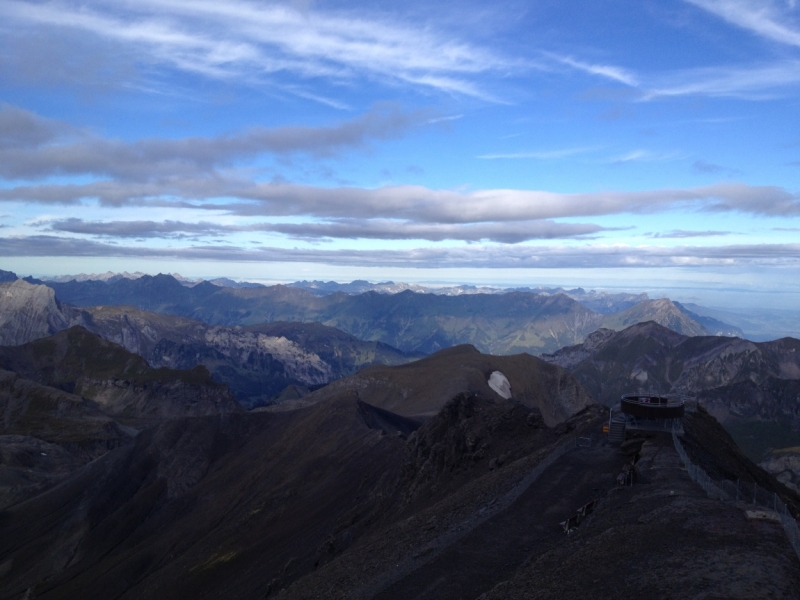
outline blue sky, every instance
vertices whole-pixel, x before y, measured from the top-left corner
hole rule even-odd
[[[38,275],[129,270],[279,281],[302,279],[389,279],[427,283],[553,284],[650,291],[722,306],[746,303],[792,308],[800,298],[800,9],[795,0],[561,1],[431,3],[427,2],[271,2],[160,0],[73,3],[7,0],[0,4],[0,262],[4,268]]]

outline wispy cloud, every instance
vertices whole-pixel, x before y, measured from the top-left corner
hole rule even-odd
[[[490,160],[507,159],[539,159],[544,160],[564,158],[570,156],[596,151],[599,147],[581,147],[579,148],[570,148],[540,151],[505,153],[485,154],[477,156],[478,159]]]
[[[644,88],[640,100],[651,100],[660,98],[684,96],[737,97],[745,99],[772,99],[784,88],[800,84],[800,60],[787,59],[776,63],[745,66],[704,68],[684,70],[655,77]]]
[[[454,115],[438,117],[432,118],[427,121],[430,124],[434,124],[442,122],[447,122],[459,120],[465,116],[462,114],[457,114],[459,115]]]
[[[645,149],[636,149],[617,156],[610,158],[608,162],[617,164],[621,163],[638,162],[665,162],[684,159],[686,155],[679,152],[656,152]]]
[[[170,68],[216,79],[267,83],[269,75],[286,74],[302,79],[323,78],[333,81],[346,81],[363,76],[387,82],[398,81],[445,92],[480,96],[488,94],[471,78],[480,73],[504,73],[522,67],[522,62],[506,59],[492,51],[458,39],[433,26],[419,27],[388,19],[308,7],[302,10],[290,4],[262,3],[234,0],[222,3],[203,0],[144,0],[140,2],[93,2],[89,4],[61,1],[42,3],[9,0],[0,4],[0,14],[7,24],[13,23],[16,28],[37,27],[40,44],[47,44],[64,33],[76,32],[123,47],[146,69]]]
[[[575,59],[569,56],[560,55],[552,53],[545,53],[546,56],[560,63],[589,74],[607,79],[630,86],[635,87],[639,85],[638,77],[628,70],[622,67],[611,65],[595,64]]]
[[[715,237],[731,235],[732,232],[724,231],[712,231],[714,230],[702,231],[673,230],[668,232],[662,232],[652,233],[649,237],[657,238],[672,239],[703,237]]]
[[[727,167],[706,161],[702,160],[697,160],[692,165],[692,170],[697,173],[701,174],[716,175],[724,173],[730,176],[741,174],[740,170]]]
[[[800,47],[800,28],[796,27],[797,15],[794,2],[788,2],[769,0],[685,0],[721,18],[730,23],[769,40],[793,46]]]

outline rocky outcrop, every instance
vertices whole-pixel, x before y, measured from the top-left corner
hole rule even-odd
[[[796,492],[800,492],[800,447],[795,447],[768,451],[759,466],[769,473],[775,476],[777,480]]]
[[[688,337],[654,323],[641,323],[620,332],[601,330],[591,335],[584,344],[566,348],[542,358],[549,362],[567,367],[598,401],[609,406],[616,406],[622,394],[657,392],[693,397],[726,426],[751,459],[759,461],[764,450],[775,445],[776,434],[780,434],[783,446],[800,443],[800,340],[786,338],[770,342],[756,343],[738,338],[715,336]]]
[[[196,416],[241,411],[241,407],[226,387],[213,381],[209,372],[202,366],[187,371],[151,368],[143,358],[80,327],[76,326],[50,337],[13,347],[0,347],[0,367],[12,371],[22,378],[93,401],[101,413],[135,420],[182,416]]]
[[[513,400],[530,409],[536,409],[548,427],[560,424],[592,403],[591,396],[569,372],[527,354],[496,356],[481,353],[474,346],[462,345],[438,352],[428,357],[397,367],[374,366],[363,370],[352,376],[335,382],[299,401],[303,404],[322,401],[347,392],[355,392],[362,398],[369,398],[372,405],[407,417],[424,418],[435,415],[452,399],[460,394],[476,395],[499,402],[505,398],[490,387],[489,380],[493,372],[501,372],[509,383]]]
[[[55,293],[51,288],[43,285],[32,285],[23,280],[17,280],[12,282],[0,283],[0,345],[17,345],[51,335],[68,327],[72,317],[69,311],[63,311],[60,303],[56,300]]]
[[[497,402],[475,395],[461,393],[451,400],[433,417],[409,437],[404,466],[405,501],[409,502],[423,492],[434,493],[459,474],[468,474],[477,467],[493,470],[518,458],[524,452],[526,439],[532,439],[536,429],[545,428],[541,413],[516,402]]]
[[[362,367],[374,364],[402,364],[416,358],[379,342],[365,342],[336,329],[315,323],[271,323],[245,327],[210,325],[191,319],[148,312],[126,306],[101,306],[84,309],[81,314],[88,329],[144,357],[153,366],[177,369],[188,369],[203,364],[218,382],[225,383],[242,403],[249,408],[281,401],[283,390],[290,386],[314,388],[354,373]]]

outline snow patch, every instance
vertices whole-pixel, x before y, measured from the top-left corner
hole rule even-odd
[[[489,387],[504,399],[510,399],[512,396],[511,387],[510,383],[504,374],[499,371],[493,371],[488,380]]]

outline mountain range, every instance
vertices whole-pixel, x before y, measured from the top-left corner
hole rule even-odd
[[[610,314],[593,311],[566,295],[528,293],[437,295],[413,292],[316,295],[290,286],[224,288],[205,281],[190,286],[168,275],[40,285],[14,279],[0,284],[0,578],[0,599],[301,598],[441,599],[791,597],[800,587],[800,562],[779,524],[748,519],[742,505],[715,501],[690,479],[669,433],[632,436],[620,447],[609,446],[602,432],[611,404],[624,392],[654,389],[695,395],[698,405],[684,416],[682,442],[692,461],[713,477],[731,480],[786,504],[793,518],[800,514],[791,452],[773,452],[764,472],[742,453],[714,415],[753,453],[753,439],[765,428],[798,427],[799,340],[787,339],[764,343],[713,335],[696,313],[668,300],[645,300]],[[537,358],[528,353],[566,340],[579,342]],[[480,351],[488,347],[503,349],[502,356]]]
[[[365,342],[336,329],[315,323],[267,323],[244,327],[211,326],[191,319],[149,312],[128,306],[105,306],[78,308],[59,302],[51,288],[20,280],[0,285],[0,344],[17,345],[55,333],[73,325],[78,325],[143,357],[151,366],[184,369],[202,365],[210,371],[216,381],[226,384],[244,406],[252,407],[303,395],[311,389],[356,372],[360,368],[373,364],[402,364],[422,355],[402,352],[381,342]]]
[[[242,326],[278,321],[317,322],[339,329],[364,340],[380,341],[406,352],[430,352],[468,342],[484,352],[499,354],[551,352],[564,346],[581,342],[589,333],[603,326],[618,329],[643,320],[655,320],[688,335],[741,335],[741,331],[710,318],[701,323],[668,299],[644,300],[620,312],[604,314],[591,310],[564,294],[545,295],[526,292],[448,296],[416,293],[409,291],[393,294],[366,293],[354,295],[338,293],[318,297],[305,290],[280,285],[261,288],[226,288],[204,282],[188,288],[169,275],[145,276],[132,280],[123,278],[109,283],[98,281],[50,283],[60,301],[77,306],[133,305],[145,310],[187,317],[215,325]]]
[[[309,598],[585,598],[652,597],[789,597],[800,587],[800,565],[779,525],[749,523],[740,507],[711,499],[687,475],[669,436],[634,439],[622,450],[599,444],[608,414],[566,370],[530,356],[487,356],[470,347],[451,348],[406,365],[370,368],[283,405],[246,412],[232,404],[214,404],[209,413],[185,416],[171,412],[180,405],[165,396],[169,412],[151,413],[152,402],[107,403],[103,382],[118,382],[120,399],[136,388],[171,389],[170,381],[198,385],[197,396],[227,393],[202,368],[189,372],[147,368],[140,357],[75,326],[50,337],[0,351],[11,378],[51,395],[46,403],[36,394],[0,396],[23,419],[1,423],[0,599],[89,597],[98,599]],[[799,513],[800,498],[745,458],[713,418],[701,408],[686,416],[684,443],[695,461],[710,473],[760,485]],[[592,508],[568,536],[559,524],[589,504]],[[513,397],[498,394],[489,383],[500,370]],[[615,478],[634,468],[637,485],[618,487]],[[47,418],[71,438],[40,428]],[[96,437],[104,427],[109,433],[105,448]]]

